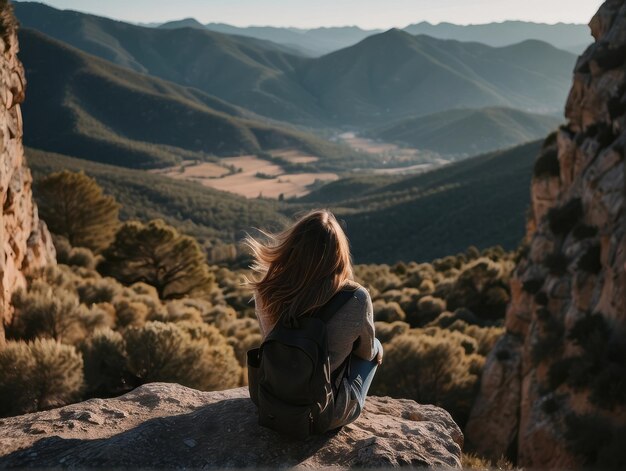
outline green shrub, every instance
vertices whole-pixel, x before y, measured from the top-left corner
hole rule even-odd
[[[558,151],[556,147],[550,147],[546,149],[543,149],[539,156],[535,162],[533,170],[533,175],[537,178],[546,176],[551,177],[558,177],[560,174],[560,164],[558,158]]]
[[[15,310],[11,325],[7,328],[7,336],[14,339],[33,340],[39,337],[50,338],[67,343],[73,343],[83,337],[81,318],[84,308],[80,306],[77,297],[70,292],[60,289],[54,290],[44,282],[37,280],[31,286],[30,291],[18,290],[11,299]]]
[[[22,341],[15,342],[9,341],[3,349],[0,349],[0,417],[28,413],[36,410],[36,399],[33,392],[30,388],[34,380],[32,377],[36,368],[34,359],[28,344]]]
[[[601,248],[599,244],[594,244],[588,248],[578,261],[577,266],[578,270],[584,271],[589,273],[596,274],[600,273],[602,268],[601,257]]]
[[[461,425],[465,422],[475,396],[478,377],[470,372],[471,361],[465,350],[454,338],[436,334],[430,335],[412,332],[394,337],[385,347],[385,365],[378,371],[372,386],[373,394],[414,399],[418,402],[434,404],[446,408]]]
[[[148,306],[141,302],[126,298],[115,300],[114,305],[116,313],[116,328],[122,328],[130,326],[134,326],[137,327],[143,325],[146,321],[149,315],[150,311]]]
[[[375,325],[376,336],[380,341],[381,343],[385,344],[389,342],[394,338],[400,335],[407,333],[410,329],[410,325],[405,322],[397,321],[392,323],[382,322],[376,322]]]
[[[63,264],[67,264],[72,248],[67,238],[55,234],[51,234],[52,238],[52,241],[56,251],[56,256],[57,262]]]
[[[81,347],[84,363],[84,373],[87,391],[90,396],[99,397],[107,397],[120,394],[131,387],[127,382],[128,373],[126,367],[127,361],[124,342],[122,335],[110,329],[106,328],[97,331],[85,341]]]
[[[584,350],[582,355],[565,360],[550,372],[552,380],[564,382],[576,389],[588,389],[590,402],[600,407],[611,410],[618,406],[626,405],[626,348],[618,335],[614,336],[609,326],[603,316],[598,313],[586,315],[577,321],[566,336]]]
[[[582,202],[580,198],[574,198],[560,207],[550,209],[547,216],[550,229],[555,235],[564,235],[568,233],[576,226],[583,214]]]
[[[411,326],[416,327],[420,327],[425,325],[437,318],[446,308],[446,302],[442,299],[437,298],[429,295],[426,295],[417,301],[417,308],[407,319]]]
[[[500,264],[494,262],[488,258],[482,257],[475,260],[463,268],[446,300],[448,310],[454,310],[461,307],[469,309],[478,317],[489,320],[503,319],[510,297],[507,284],[509,271],[504,269]]]
[[[77,286],[77,292],[81,303],[88,305],[96,303],[110,303],[121,290],[119,285],[112,278],[99,278],[101,279],[87,280]]]
[[[124,334],[128,356],[128,369],[142,383],[158,381],[176,382],[189,387],[204,390],[226,389],[237,386],[241,383],[241,370],[232,349],[222,337],[219,342],[210,345],[205,338],[193,338],[188,327],[172,323],[148,322],[143,327],[127,329]]]
[[[83,268],[94,269],[96,265],[96,261],[92,251],[86,248],[78,247],[70,250],[66,259],[66,264],[70,266],[85,267]]]
[[[22,341],[15,342],[9,341],[0,351],[0,415],[4,416],[22,414],[64,405],[77,399],[82,391],[83,383],[83,363],[81,357],[72,346],[64,345],[50,339],[37,339],[32,342],[26,343]]]
[[[480,257],[480,252],[478,248],[472,245],[468,247],[465,253],[467,260],[470,261],[474,260]]]
[[[393,301],[389,302],[378,300],[373,303],[374,317],[376,321],[392,322],[399,321],[403,321],[406,316],[404,312],[398,303]]]
[[[476,325],[471,325],[461,320],[456,320],[453,324],[449,325],[448,330],[454,331],[458,331],[472,338],[476,341],[476,352],[481,356],[486,357],[494,347],[499,338],[503,335],[505,329],[501,327],[483,327]]]
[[[181,300],[167,302],[165,310],[158,313],[153,314],[147,317],[149,321],[172,322],[190,321],[199,323],[203,323],[202,313],[197,307],[187,304]]]

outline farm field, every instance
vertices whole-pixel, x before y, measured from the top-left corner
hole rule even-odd
[[[328,172],[324,173],[307,172],[299,173],[286,173],[281,166],[253,155],[230,157],[220,159],[220,164],[206,162],[195,164],[191,163],[159,170],[154,172],[175,179],[196,181],[208,187],[241,195],[250,198],[262,197],[267,198],[287,198],[304,196],[312,190],[311,185],[321,181],[333,181],[339,178],[337,174]],[[306,155],[300,155],[297,151],[285,150],[271,153],[275,156],[282,158],[292,163],[306,163],[313,162],[317,157]]]

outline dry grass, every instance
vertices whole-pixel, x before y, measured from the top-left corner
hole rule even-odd
[[[188,164],[159,171],[159,173],[172,178],[198,181],[205,186],[220,190],[238,194],[250,198],[255,198],[260,196],[268,198],[277,198],[282,194],[284,198],[304,196],[310,192],[309,186],[317,180],[330,181],[338,179],[337,175],[333,173],[308,173],[286,174],[282,167],[266,160],[261,159],[254,155],[221,158],[220,165],[212,163]],[[283,151],[272,154],[287,159],[300,159],[299,163],[303,163],[302,159],[316,158],[311,156],[297,155],[297,151]],[[229,173],[228,168],[236,168],[235,173]]]
[[[211,162],[195,163],[186,160],[182,165],[155,170],[153,172],[173,178],[186,180],[191,179],[196,179],[200,180],[210,178],[219,178],[225,176],[230,172],[229,169],[224,166]]]
[[[514,465],[504,457],[500,457],[497,461],[494,462],[486,458],[477,455],[473,453],[463,453],[461,461],[462,468],[468,470],[495,471],[517,471],[522,470]]]

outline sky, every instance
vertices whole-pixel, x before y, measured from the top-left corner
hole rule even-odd
[[[195,18],[203,23],[220,22],[240,26],[260,25],[265,26],[289,26],[305,28],[324,26],[337,26],[356,25],[366,29],[400,27],[423,21],[434,23],[447,22],[462,24],[477,24],[508,20],[521,20],[548,23],[587,23],[604,0],[42,0],[42,2],[61,9],[71,9],[136,23],[162,22],[189,17]]]

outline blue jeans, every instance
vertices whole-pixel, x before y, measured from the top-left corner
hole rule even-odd
[[[352,390],[353,397],[358,400],[360,407],[352,420],[357,418],[364,406],[367,393],[369,389],[377,369],[378,365],[376,357],[372,361],[365,360],[353,354],[350,359],[350,371],[347,378]],[[382,351],[382,346],[379,340],[375,339],[376,352]]]

